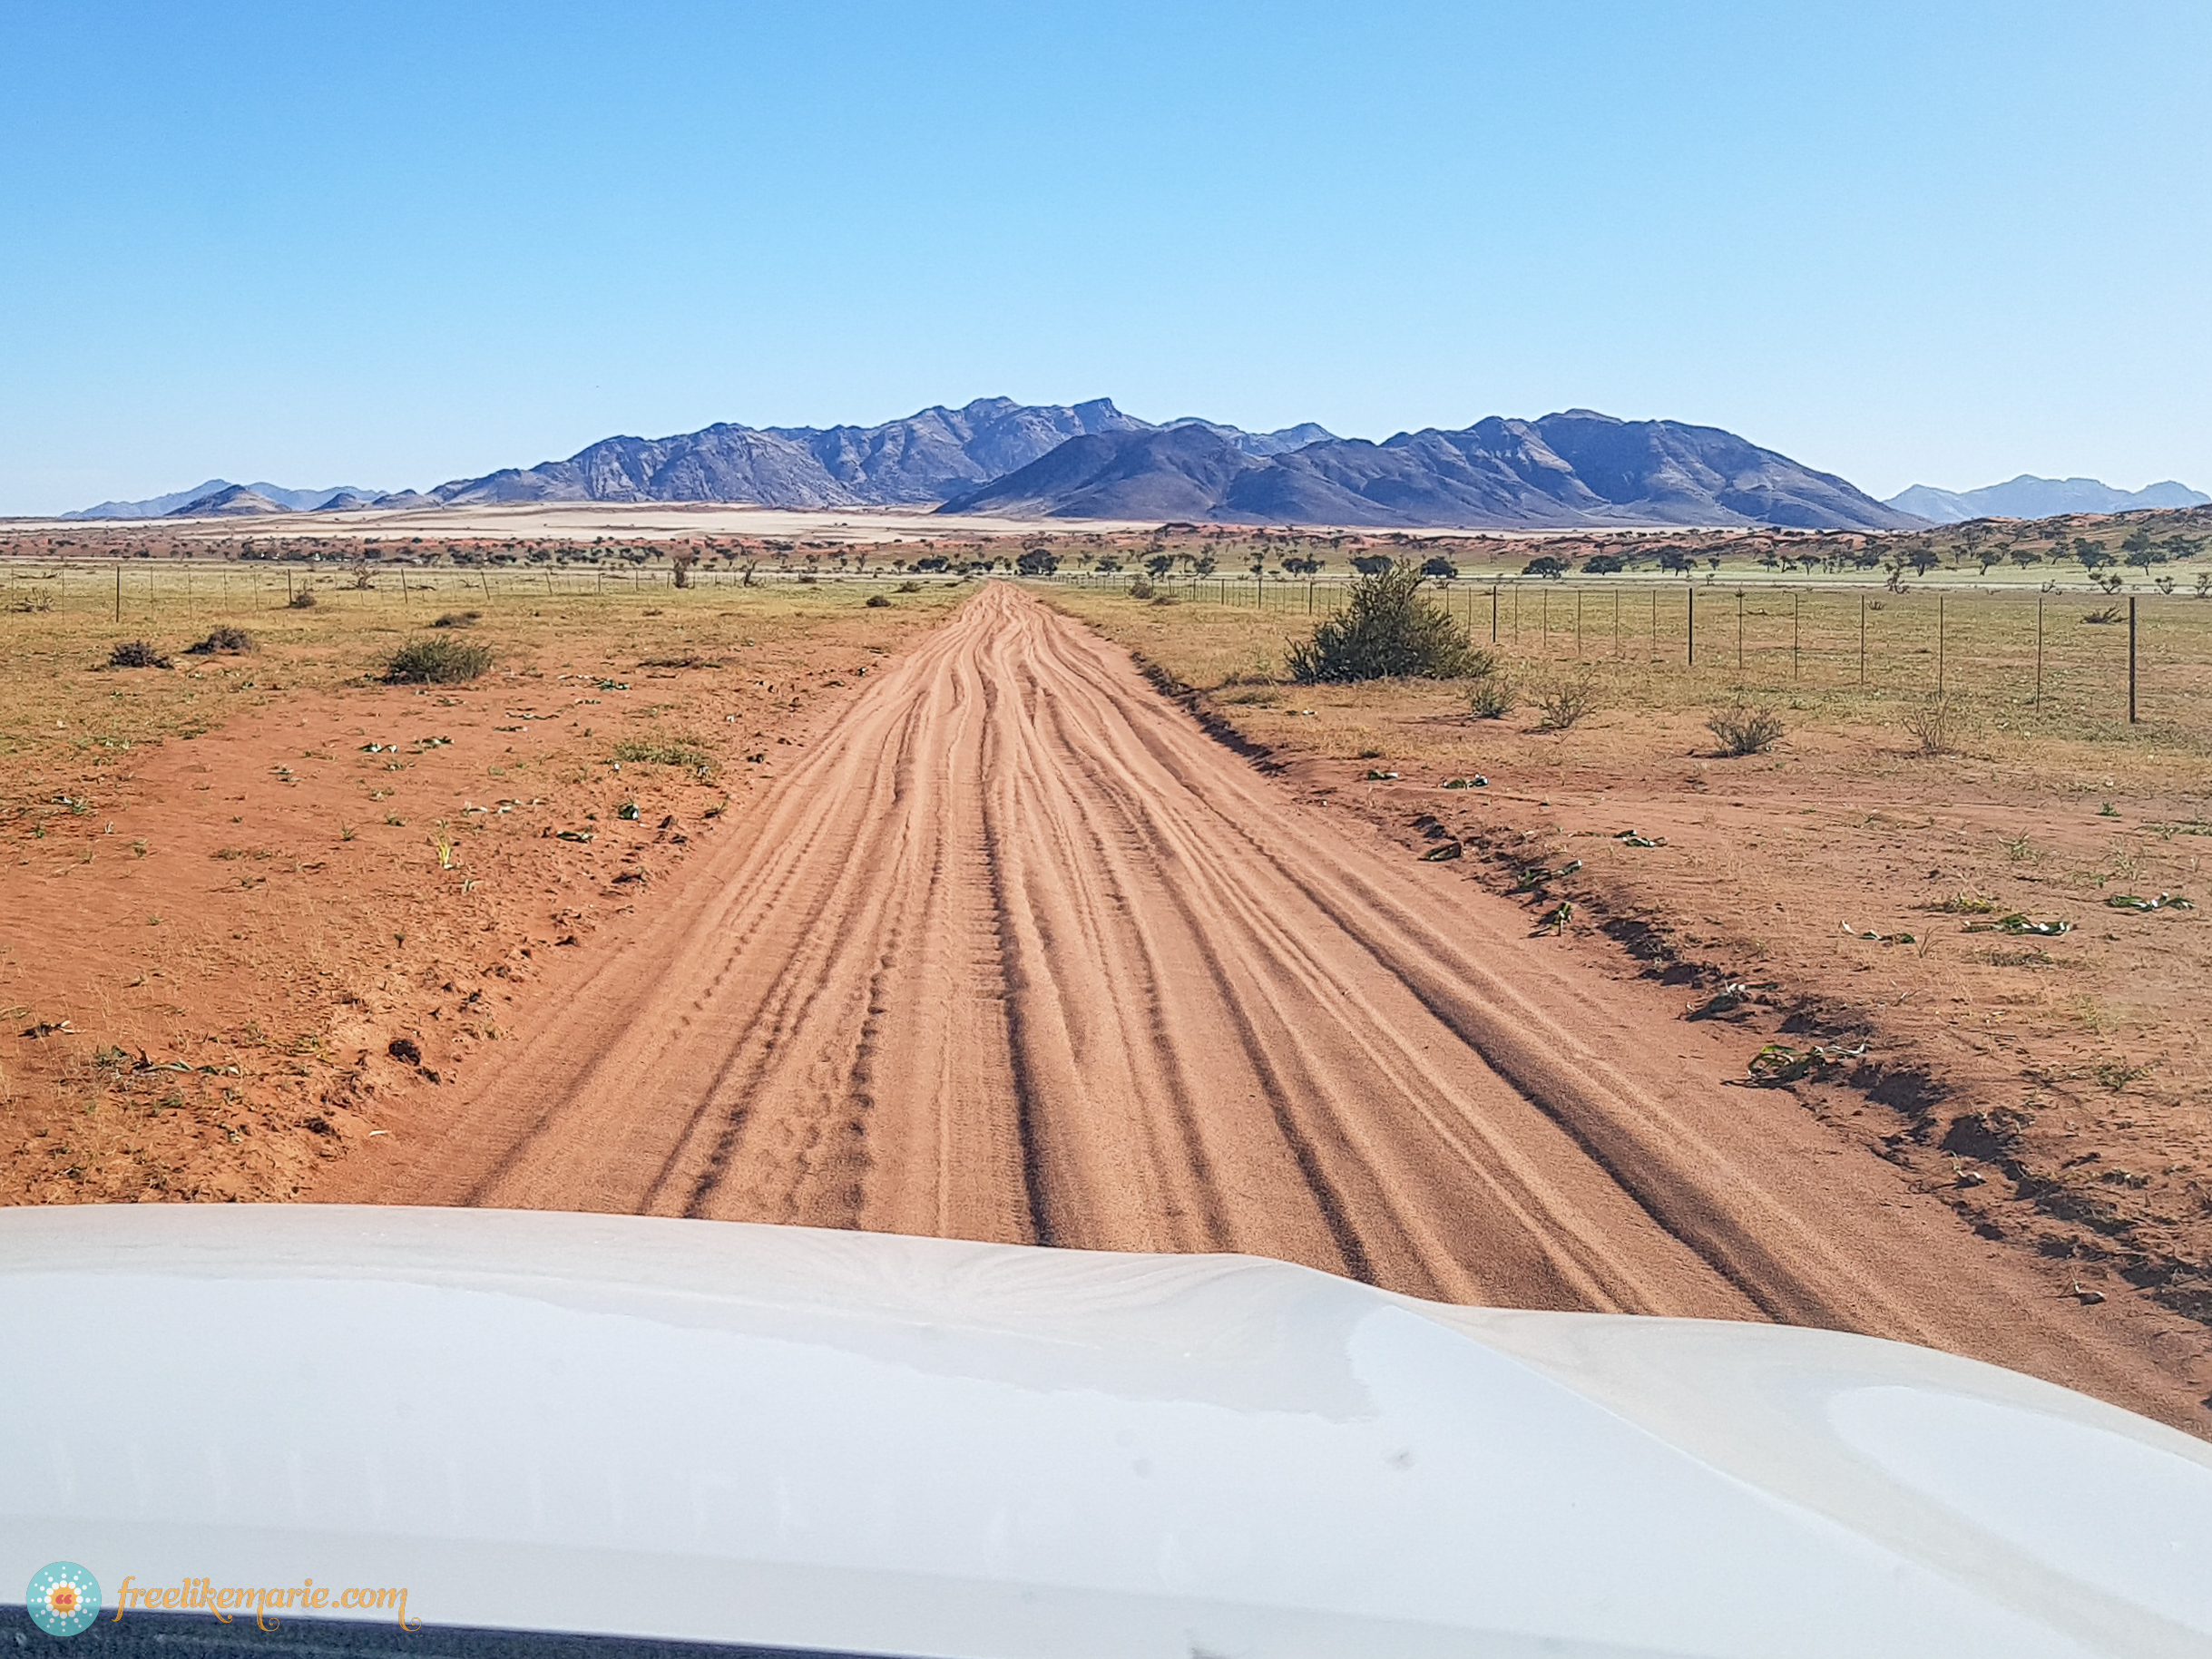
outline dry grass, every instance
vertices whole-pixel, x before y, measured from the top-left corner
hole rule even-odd
[[[484,1042],[504,994],[583,921],[629,849],[666,862],[718,812],[759,744],[958,600],[961,591],[938,586],[892,610],[868,610],[856,584],[547,597],[542,583],[460,571],[409,571],[410,590],[328,588],[312,611],[286,609],[281,571],[197,571],[188,603],[181,573],[164,571],[157,606],[113,622],[113,574],[41,585],[63,602],[0,615],[0,1007],[27,1010],[9,1030],[0,1083],[0,1202],[292,1197],[334,1149],[367,1132],[378,1107],[355,1091],[355,1056],[411,1031],[436,1069],[471,1030]],[[386,687],[376,677],[411,623],[473,597],[498,667],[469,687]],[[170,673],[117,673],[100,667],[116,641],[142,637],[160,651],[251,621],[261,637],[254,653],[182,656]],[[646,655],[697,658],[699,672],[632,678]],[[598,832],[583,842],[540,834],[573,825]],[[141,1051],[191,1070],[140,1068]]]

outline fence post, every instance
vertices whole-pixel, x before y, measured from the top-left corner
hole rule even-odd
[[[1801,678],[1801,659],[1800,656],[1801,632],[1800,621],[1801,592],[1793,589],[1793,681]]]
[[[2039,708],[2043,686],[2044,662],[2044,640],[2046,596],[2039,592],[2036,622],[2036,664],[2033,705]]]
[[[1939,592],[1938,599],[1938,637],[1936,655],[1937,680],[1937,689],[1939,699],[1945,694],[1945,597]]]
[[[1859,600],[1858,683],[1860,689],[1865,690],[1866,683],[1866,628],[1867,600],[1863,593]]]
[[[1696,588],[1693,575],[1688,584],[1688,613],[1686,626],[1686,649],[1687,666],[1694,668],[1695,660],[1695,600]]]
[[[2131,595],[2129,600],[2128,626],[2128,717],[2129,725],[2138,723],[2138,633],[2137,598]]]
[[[1737,668],[1740,675],[1744,666],[1745,629],[1745,607],[1746,594],[1740,588],[1737,592],[1738,609]]]
[[[122,581],[122,568],[119,561],[115,568],[114,600],[114,621],[119,624],[121,620]]]
[[[1490,632],[1491,643],[1494,645],[1498,642],[1500,583],[1493,579],[1493,600]]]

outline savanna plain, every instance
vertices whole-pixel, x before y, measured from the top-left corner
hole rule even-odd
[[[1425,589],[1473,653],[1455,678],[1301,681],[1297,648],[1347,596],[1342,571],[1209,581],[1160,535],[1042,540],[1025,580],[898,567],[676,575],[652,561],[556,578],[425,550],[407,571],[225,561],[13,561],[0,625],[0,1195],[15,1203],[312,1199],[620,1209],[1114,1248],[1255,1251],[1447,1300],[1817,1323],[1939,1344],[2212,1432],[2212,1084],[2198,1030],[2212,967],[2203,912],[2212,606],[2182,590],[2053,590],[1998,568],[1838,581],[1739,551],[1685,571],[1526,578],[1499,550]]]

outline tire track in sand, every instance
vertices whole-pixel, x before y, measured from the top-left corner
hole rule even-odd
[[[1522,912],[1286,796],[1147,687],[1122,653],[1008,585],[993,584],[852,700],[840,721],[684,867],[654,912],[558,1000],[542,996],[441,1127],[419,1126],[392,1155],[350,1159],[321,1197],[613,1210],[901,1231],[1083,1247],[1269,1254],[1420,1294],[1483,1303],[1796,1321],[1933,1343],[2139,1403],[2177,1388],[2147,1360],[2065,1329],[2032,1274],[1997,1258],[1937,1205],[1906,1204],[1894,1170],[1838,1143],[1790,1101],[1724,1091],[1700,1043],[1526,934]]]

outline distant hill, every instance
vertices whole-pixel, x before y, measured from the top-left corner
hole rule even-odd
[[[242,485],[230,485],[192,501],[165,515],[169,517],[241,517],[288,512],[290,509],[257,491]]]
[[[729,423],[661,439],[610,437],[564,460],[442,484],[428,493],[448,503],[542,501],[739,501],[791,509],[935,503],[1023,466],[1073,436],[1149,429],[1104,399],[1067,406],[1023,406],[1005,398],[984,398],[955,410],[937,405],[877,426],[752,428]]]
[[[1924,485],[1913,485],[1889,499],[1888,505],[1937,523],[1953,523],[1986,516],[2033,520],[2071,513],[2107,513],[2142,509],[2182,508],[2212,503],[2212,497],[2169,480],[2133,492],[2119,490],[2093,479],[2076,477],[2059,481],[2023,473],[2005,483],[1963,492],[1953,492]]]
[[[384,493],[345,485],[318,490],[294,490],[264,482],[238,485],[218,477],[188,490],[133,502],[112,501],[60,516],[72,520],[152,518],[177,514],[181,508],[231,490],[244,490],[262,498],[279,511],[315,511],[325,507],[335,496],[350,495],[366,503]]]
[[[1323,427],[1310,422],[1268,433],[1255,433],[1188,415],[1163,423],[1164,427],[1171,428],[1192,425],[1201,426],[1226,437],[1242,453],[1260,458],[1271,457],[1314,443],[1333,439],[1335,435]]]
[[[1926,520],[1723,430],[1666,421],[1629,422],[1580,408],[1531,421],[1491,417],[1464,429],[1402,433],[1381,444],[1337,437],[1311,422],[1261,434],[1188,415],[1158,425],[1124,414],[1108,398],[1065,405],[1027,405],[994,396],[868,426],[758,428],[728,422],[663,438],[608,437],[565,458],[389,494],[347,487],[311,492],[211,480],[195,491],[134,503],[109,502],[71,517],[231,516],[526,503],[743,503],[798,511],[942,503],[941,511],[987,514],[1375,526],[1559,529],[1630,525],[1771,525],[1872,530],[1917,527]]]
[[[1216,429],[1200,424],[1073,441],[1005,477],[945,502],[943,512],[1048,516],[1162,518],[1387,527],[1572,528],[1641,524],[1728,525],[1752,523],[1867,530],[1913,528],[1920,519],[1868,497],[1840,478],[1822,473],[1725,431],[1664,421],[1631,422],[1575,409],[1532,422],[1492,417],[1463,430],[1400,434],[1382,444],[1330,437],[1268,456],[1250,454]]]

